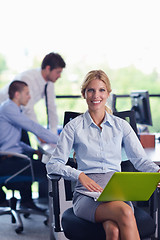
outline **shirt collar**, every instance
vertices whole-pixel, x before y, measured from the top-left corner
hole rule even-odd
[[[89,113],[88,109],[84,114],[83,116],[84,118],[84,127],[88,127],[92,125],[93,124],[95,124]],[[105,113],[105,117],[102,123],[103,124],[109,125],[112,126],[113,124],[113,122],[112,115],[111,115],[106,112]]]
[[[45,87],[46,83],[48,83],[44,78],[41,71],[43,70],[41,68],[37,68],[37,72],[38,71],[40,75],[40,76],[41,85],[42,83]]]
[[[22,111],[23,106],[21,106],[23,105],[19,106],[12,100],[10,99],[6,100],[15,107],[14,108],[16,107],[17,108],[20,110],[21,113]]]

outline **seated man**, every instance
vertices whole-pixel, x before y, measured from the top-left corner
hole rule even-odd
[[[9,152],[22,153],[27,155],[31,157],[34,153],[38,152],[32,148],[28,145],[21,141],[21,135],[22,129],[29,131],[33,133],[38,137],[48,143],[52,143],[57,144],[58,136],[52,133],[50,130],[46,129],[39,124],[29,119],[21,110],[21,105],[24,106],[28,103],[30,97],[28,85],[24,82],[15,80],[10,84],[8,92],[10,98],[4,102],[0,106],[0,151],[5,151]],[[23,207],[35,209],[40,210],[34,203],[32,199],[31,188],[31,182],[21,182],[17,188],[20,192],[21,198],[21,206]],[[44,164],[40,161],[36,160],[32,160],[35,179],[41,179],[46,178],[46,172]],[[10,163],[14,162],[15,163],[7,166],[15,172],[21,167],[19,166],[23,167],[22,161],[18,161],[14,161],[16,159],[9,159]],[[0,204],[2,205],[6,203],[6,197],[1,185],[0,190]],[[5,160],[0,163],[1,167],[0,168],[0,176],[4,175],[7,170],[3,165]],[[27,174],[31,174],[29,170]],[[24,160],[24,167],[26,164]]]
[[[61,76],[61,74],[66,65],[63,59],[59,54],[52,52],[48,54],[47,54],[42,61],[41,66],[41,68],[37,68],[28,70],[19,74],[15,77],[15,80],[18,80],[23,81],[27,83],[29,87],[31,98],[29,102],[23,108],[24,113],[31,119],[36,122],[38,122],[38,120],[35,111],[35,104],[40,101],[38,100],[44,99],[47,107],[47,112],[48,128],[49,128],[54,132],[52,133],[57,133],[58,117],[57,112],[55,100],[56,102],[56,100],[54,87],[56,82]],[[0,104],[8,98],[8,83],[7,85],[0,89]]]

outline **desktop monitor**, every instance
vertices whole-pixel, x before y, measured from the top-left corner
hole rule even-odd
[[[132,108],[130,109],[135,111],[135,115],[136,121],[138,124],[151,125],[152,127],[152,122],[150,106],[149,99],[149,94],[147,90],[141,90],[137,91],[132,91],[130,95],[131,99],[131,102]]]

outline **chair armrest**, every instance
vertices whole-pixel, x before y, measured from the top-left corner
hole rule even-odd
[[[31,159],[26,155],[18,153],[12,152],[8,152],[0,151],[0,155],[2,156],[6,156],[10,157],[8,156],[12,157],[13,156],[26,159],[29,160]]]
[[[5,182],[5,184],[12,179],[20,174],[28,168],[30,167],[31,168],[32,180],[34,183],[34,176],[33,167],[32,163],[31,158],[24,154],[16,153],[14,152],[10,152],[0,151],[0,156],[2,156],[1,160],[2,158],[2,161],[4,156],[4,160],[7,158],[14,157],[22,159],[28,160],[29,164],[25,167],[18,171],[7,179]]]
[[[54,211],[54,228],[55,232],[61,232],[62,230],[60,222],[60,206],[59,189],[59,181],[61,178],[61,176],[60,175],[52,174],[47,174],[47,177],[49,181],[49,188],[50,190],[51,188],[51,192],[49,189],[49,197],[53,200],[51,204],[53,204],[53,206],[49,206],[50,212],[52,208]]]
[[[48,179],[52,181],[59,181],[61,178],[61,176],[57,174],[47,174]]]

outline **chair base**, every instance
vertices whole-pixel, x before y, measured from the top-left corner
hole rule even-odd
[[[16,223],[17,227],[16,225],[15,231],[18,235],[19,234],[24,230],[23,223],[21,217],[21,215],[22,213],[25,218],[28,218],[30,214],[35,214],[44,216],[47,218],[44,220],[44,224],[47,225],[48,225],[49,221],[49,215],[47,211],[43,213],[43,212],[38,211],[30,209],[25,209],[17,208],[17,202],[18,200],[14,197],[12,197],[9,201],[9,207],[1,207],[0,210],[0,215],[4,215],[7,214],[11,215],[11,221],[12,223]]]
[[[16,229],[15,230],[15,231],[17,234],[22,232],[23,230],[23,223],[21,219],[20,213],[19,212],[16,208],[17,204],[17,199],[14,197],[13,197],[9,200],[9,205],[11,206],[7,207],[4,207],[0,209],[0,215],[8,214],[11,215],[11,221],[12,223],[16,223],[17,225]]]

